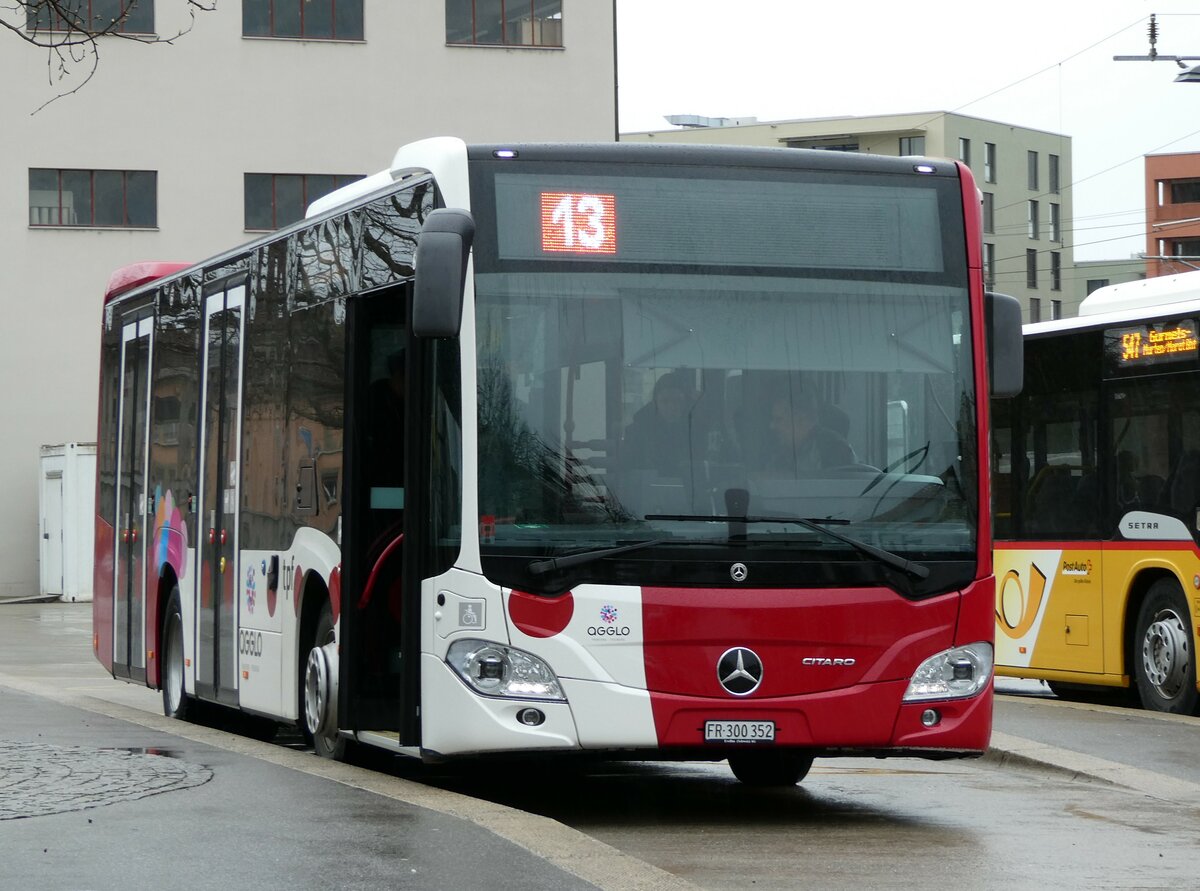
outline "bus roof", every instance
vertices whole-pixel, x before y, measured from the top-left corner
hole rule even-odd
[[[901,157],[774,147],[694,144],[612,143],[526,143],[469,145],[455,137],[434,137],[403,145],[397,150],[389,167],[348,184],[314,201],[307,209],[306,220],[322,216],[336,209],[349,207],[401,180],[420,172],[433,173],[447,207],[468,207],[467,183],[451,177],[451,171],[461,171],[468,160],[519,158],[554,161],[613,162],[804,167],[831,171],[846,170],[946,177],[960,177],[959,163],[942,159],[911,156]]]
[[[1060,332],[1103,328],[1141,322],[1158,317],[1179,317],[1200,315],[1200,271],[1117,284],[1096,290],[1081,303],[1079,316],[1023,325],[1023,331],[1026,336],[1048,335]]]
[[[119,268],[111,274],[105,293],[105,304],[117,297],[140,286],[187,268],[193,264],[177,262],[150,261],[131,264]]]
[[[1200,298],[1200,270],[1171,275],[1155,277],[1110,285],[1095,290],[1082,301],[1079,308],[1079,316],[1096,315],[1130,309],[1146,309],[1194,300]]]

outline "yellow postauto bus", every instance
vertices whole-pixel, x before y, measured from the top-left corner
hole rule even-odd
[[[1025,389],[1018,398],[994,401],[992,454],[996,595],[996,674],[1045,680],[1056,693],[1071,698],[1104,688],[1128,690],[1147,709],[1191,715],[1198,711],[1196,652],[1200,621],[1200,279],[1199,271],[1109,286],[1096,291],[1082,303],[1079,317],[1025,325]]]

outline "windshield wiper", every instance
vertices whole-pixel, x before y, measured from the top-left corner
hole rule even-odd
[[[723,516],[701,515],[663,515],[646,515],[645,520],[708,521],[744,524],[755,523],[777,523],[794,524],[831,537],[880,562],[923,580],[931,574],[929,568],[892,552],[824,527],[828,525],[848,525],[850,521],[840,518],[809,518],[781,516]]]
[[[532,575],[542,575],[553,571],[586,564],[599,560],[605,557],[634,551],[673,541],[673,538],[660,538],[649,540],[641,541],[621,546],[597,549],[529,563],[526,570]]]

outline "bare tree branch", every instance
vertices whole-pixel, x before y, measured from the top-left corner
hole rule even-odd
[[[35,113],[58,99],[76,93],[92,79],[99,65],[100,43],[107,38],[117,38],[145,44],[173,43],[194,29],[197,12],[213,12],[218,0],[174,0],[183,4],[188,13],[188,25],[165,34],[128,30],[129,19],[141,3],[144,7],[153,4],[154,0],[0,0],[0,11],[10,15],[0,15],[0,26],[31,45],[45,49],[47,53],[47,76],[49,85],[64,87],[68,78],[77,77],[80,66],[86,66],[86,72],[71,89],[63,89],[36,109]]]

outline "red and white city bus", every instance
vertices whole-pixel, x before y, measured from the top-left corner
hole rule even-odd
[[[162,690],[166,714],[183,717],[198,699],[301,726],[320,755],[339,758],[354,741],[434,760],[487,753],[586,752],[622,758],[728,760],[739,779],[756,784],[797,783],[817,755],[979,756],[991,734],[993,591],[988,478],[988,352],[995,389],[1011,388],[1020,366],[1019,311],[981,287],[978,195],[969,170],[956,162],[792,150],[632,145],[474,146],[444,137],[402,147],[389,169],[320,199],[302,222],[193,266],[145,264],[115,274],[103,309],[94,651],[114,676]]]

